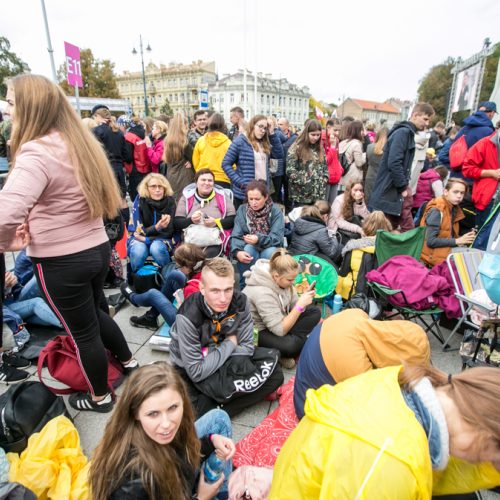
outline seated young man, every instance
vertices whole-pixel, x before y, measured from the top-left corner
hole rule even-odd
[[[244,409],[260,401],[279,387],[283,382],[283,374],[279,365],[275,364],[273,370],[266,373],[266,381],[253,392],[236,392],[222,405],[197,388],[195,384],[202,382],[222,368],[225,363],[235,356],[251,357],[254,353],[253,334],[253,323],[246,296],[234,290],[234,270],[230,262],[224,258],[214,258],[206,263],[202,271],[200,291],[189,296],[180,307],[170,333],[172,340],[170,346],[171,360],[187,384],[191,399],[198,417],[218,406],[224,409],[231,417]]]

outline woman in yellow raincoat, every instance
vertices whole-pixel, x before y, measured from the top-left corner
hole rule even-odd
[[[498,369],[484,367],[471,369],[451,377],[433,368],[396,366],[372,370],[332,386],[328,385],[307,392],[305,415],[280,452],[275,467],[270,499],[370,499],[430,499],[432,495],[459,494],[500,485],[500,419],[499,414],[500,386]]]

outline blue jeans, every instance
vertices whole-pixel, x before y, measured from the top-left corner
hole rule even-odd
[[[174,322],[176,317],[176,309],[168,298],[160,291],[156,289],[151,289],[143,293],[131,293],[130,300],[135,306],[151,306],[153,309],[148,313],[151,315],[157,317],[160,313],[167,324],[171,326]]]
[[[481,232],[481,229],[485,223],[494,207],[493,206],[493,200],[482,210],[476,209],[476,225],[479,231],[479,233],[475,240],[473,244],[473,248],[479,249],[485,251],[487,247],[489,238],[493,224],[495,221],[495,217],[492,217],[488,223]]]
[[[174,263],[169,263],[162,269],[161,273],[164,281],[161,290],[152,289],[141,294],[133,293],[130,299],[135,306],[152,306],[148,314],[155,317],[161,314],[165,321],[171,326],[175,320],[176,310],[173,304],[175,298],[174,294],[178,289],[183,288],[187,280],[186,275],[177,269]]]
[[[161,240],[154,240],[149,244],[133,239],[129,242],[128,249],[128,253],[132,270],[134,273],[143,266],[149,254],[158,265],[163,266],[172,261],[166,244]]]
[[[24,286],[21,290],[17,298],[18,301],[23,301],[34,298],[39,297],[41,298],[42,296],[35,276],[33,276]]]
[[[62,329],[61,323],[43,299],[39,297],[30,299],[14,302],[8,304],[9,309],[21,316],[24,322],[38,325],[49,326],[54,326]]]
[[[270,259],[272,255],[277,249],[276,247],[272,247],[261,250],[257,249],[254,245],[246,244],[243,250],[249,254],[254,258],[250,263],[246,264],[239,262],[237,263],[240,276],[240,289],[242,290],[245,285],[245,279],[243,273],[250,269],[250,268],[259,258],[266,259]]]
[[[198,438],[202,438],[214,434],[218,434],[232,439],[232,430],[230,418],[225,411],[218,409],[214,409],[206,413],[195,422],[195,427]],[[226,493],[226,499],[227,497],[229,475],[232,473],[232,460],[230,460],[225,463],[224,474],[225,478],[219,492]]]

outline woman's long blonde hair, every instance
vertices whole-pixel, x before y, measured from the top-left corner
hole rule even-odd
[[[187,121],[183,115],[177,112],[172,119],[169,124],[168,132],[164,142],[164,151],[163,160],[168,164],[177,162],[183,159],[184,155],[184,151],[188,143],[187,137],[188,129]]]
[[[118,399],[113,413],[106,426],[103,438],[94,453],[89,474],[89,480],[93,500],[105,500],[129,477],[138,477],[150,498],[173,499],[184,498],[192,492],[186,492],[182,477],[181,466],[179,457],[183,457],[194,473],[200,462],[200,443],[197,437],[194,424],[194,415],[185,384],[172,366],[165,362],[158,362],[140,367],[135,371],[126,382],[123,392]],[[137,417],[140,407],[145,400],[165,389],[170,389],[180,393],[183,405],[183,414],[180,426],[172,442],[167,445],[158,444],[147,435]]]
[[[121,197],[116,179],[102,146],[82,122],[59,87],[48,79],[39,75],[21,75],[10,80],[9,86],[15,93],[15,109],[11,141],[11,152],[14,164],[17,152],[25,143],[39,139],[54,131],[58,132],[67,146],[77,179],[87,202],[91,218],[102,217],[115,218],[121,205]]]

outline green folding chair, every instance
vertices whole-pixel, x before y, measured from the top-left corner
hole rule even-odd
[[[420,258],[425,238],[426,227],[419,227],[401,234],[396,234],[386,231],[378,230],[375,245],[375,252],[379,266],[394,256],[399,255],[408,255],[420,261]],[[391,319],[399,314],[406,320],[418,320],[423,326],[426,333],[431,333],[443,344],[445,343],[443,334],[439,325],[439,321],[440,315],[443,311],[437,307],[423,310],[417,310],[413,309],[407,300],[403,290],[392,289],[377,283],[369,282],[369,285],[375,294],[390,303],[389,297],[400,293],[405,303],[405,306],[399,306],[391,305],[396,311],[395,313],[385,317],[384,319]]]
[[[386,231],[381,230],[377,231],[375,249],[378,265],[381,265],[392,257],[398,255],[406,255],[411,256],[420,261],[420,259],[425,239],[426,227],[418,227],[404,233],[396,234]]]

